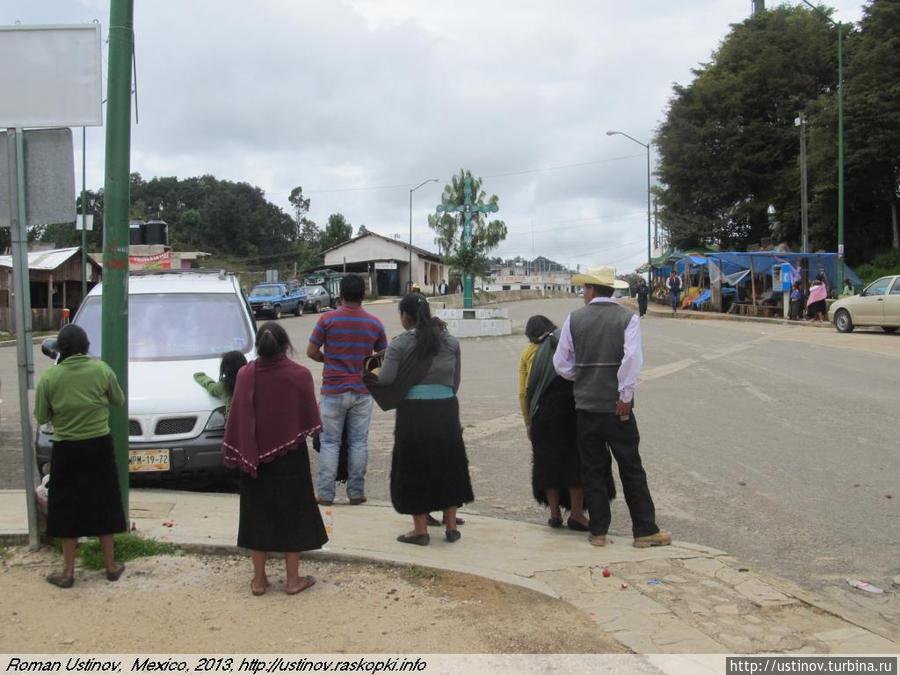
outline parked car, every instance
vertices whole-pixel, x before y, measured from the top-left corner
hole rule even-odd
[[[880,326],[886,333],[895,333],[900,326],[900,275],[881,277],[870,284],[857,295],[841,299],[833,303],[829,309],[829,319],[839,332],[847,333],[852,332],[855,327],[868,326]]]
[[[333,298],[330,293],[326,290],[324,286],[316,285],[308,285],[303,288],[306,294],[305,309],[318,313],[324,308],[326,309],[334,306]]]
[[[255,316],[266,314],[275,319],[279,319],[283,313],[291,313],[301,317],[306,303],[306,292],[304,288],[295,283],[289,282],[259,284],[252,289],[248,297],[248,301]]]
[[[224,471],[222,463],[222,444],[226,420],[223,402],[211,396],[192,379],[197,371],[217,376],[222,353],[233,350],[241,351],[249,360],[254,358],[255,329],[253,320],[235,276],[223,273],[172,270],[132,274],[129,279],[128,395],[129,403],[129,470],[134,473],[162,475],[216,474]],[[92,289],[72,320],[85,330],[90,340],[90,356],[99,357],[101,350],[101,313],[102,283]],[[49,470],[53,429],[51,425],[42,425],[36,434],[36,458],[42,475]],[[43,349],[46,354],[52,349],[47,340]]]

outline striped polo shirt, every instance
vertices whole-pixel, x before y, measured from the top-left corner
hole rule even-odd
[[[310,337],[310,342],[321,348],[324,356],[324,363],[321,395],[336,395],[349,391],[369,393],[362,381],[363,363],[366,357],[387,347],[387,341],[383,324],[378,318],[359,307],[350,307],[342,306],[336,310],[328,312],[320,317]]]

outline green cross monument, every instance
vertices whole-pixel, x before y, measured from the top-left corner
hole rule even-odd
[[[472,226],[471,221],[474,213],[498,212],[497,204],[472,203],[472,179],[467,176],[464,182],[464,203],[459,205],[441,204],[437,206],[437,213],[449,213],[458,212],[463,214],[464,222],[462,242],[467,247],[471,244],[472,236]],[[464,276],[464,309],[473,309],[473,278],[470,272]]]

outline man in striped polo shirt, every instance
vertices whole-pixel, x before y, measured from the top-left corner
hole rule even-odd
[[[356,505],[365,502],[365,478],[368,455],[368,434],[372,411],[372,400],[362,380],[363,364],[366,357],[387,347],[387,341],[383,324],[378,318],[362,309],[361,305],[365,292],[365,284],[360,277],[351,275],[343,278],[340,285],[342,307],[321,316],[310,336],[307,357],[324,364],[320,403],[322,426],[317,493],[319,504],[331,505],[335,497],[335,482],[344,427],[347,423],[349,454],[347,492],[350,504]]]

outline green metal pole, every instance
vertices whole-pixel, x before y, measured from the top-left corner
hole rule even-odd
[[[81,297],[83,302],[87,294],[87,261],[86,210],[86,127],[83,127],[82,142],[82,188],[81,203],[82,225],[82,236],[81,240],[82,252],[82,268],[81,272],[82,286],[82,293]]]
[[[464,276],[464,285],[463,292],[464,309],[472,309],[474,305],[473,299],[474,281],[473,276],[471,272],[467,272]],[[468,209],[464,215],[464,224],[463,239],[467,247],[471,242],[471,213]]]
[[[108,92],[106,142],[104,224],[103,249],[102,338],[102,358],[113,369],[125,394],[126,406],[110,409],[110,427],[114,442],[124,509],[128,515],[128,236],[131,104],[133,32],[133,0],[111,0],[110,9]]]
[[[843,118],[844,98],[843,59],[843,23],[837,23],[838,34],[838,161],[838,252],[839,256],[838,263],[838,292],[842,292],[844,283],[844,271],[843,267],[844,255],[844,150],[844,122]]]

